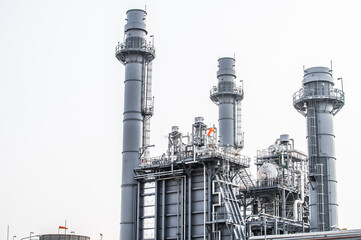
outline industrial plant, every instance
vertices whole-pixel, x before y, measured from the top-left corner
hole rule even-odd
[[[333,118],[344,106],[345,98],[343,90],[334,87],[332,68],[322,67],[313,67],[305,69],[301,89],[293,94],[293,107],[306,118],[308,150],[308,154],[296,149],[292,133],[274,136],[275,140],[257,152],[255,160],[241,154],[245,140],[242,130],[241,113],[244,88],[236,83],[235,58],[229,57],[219,58],[213,87],[210,86],[210,99],[218,108],[218,125],[207,126],[203,117],[196,115],[189,134],[180,133],[178,126],[173,126],[168,135],[168,149],[160,156],[150,156],[150,122],[153,115],[152,76],[152,63],[155,58],[154,42],[147,39],[146,14],[144,10],[134,9],[127,11],[127,20],[124,32],[124,41],[116,46],[116,58],[125,66],[124,97],[121,200],[121,222],[120,240],[166,239],[189,240],[206,239],[210,240],[253,239],[361,239],[361,230],[340,230],[338,223],[337,181],[336,177]],[[256,164],[257,172],[254,176],[249,169],[252,164]]]

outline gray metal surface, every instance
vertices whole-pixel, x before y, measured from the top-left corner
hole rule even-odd
[[[46,235],[41,235],[39,236],[39,240],[90,240],[90,237],[78,235],[72,234],[44,234]]]
[[[202,117],[196,117],[195,122],[192,126],[192,135],[183,135],[175,125],[168,137],[169,143],[167,153],[158,158],[150,158],[135,170],[139,190],[137,210],[138,210],[137,239],[221,239],[225,240],[236,239],[245,239],[245,225],[239,198],[238,200],[239,186],[238,181],[243,173],[243,169],[249,166],[250,159],[240,155],[239,150],[219,147],[217,133],[217,129],[213,127],[207,127]]]
[[[272,235],[264,236],[252,237],[248,239],[251,240],[256,240],[261,239],[276,240],[280,239],[285,240],[320,240],[324,239],[325,240],[330,239],[335,240],[340,239],[357,240],[361,239],[361,230],[339,230],[337,231],[330,231],[318,232],[308,233],[296,234],[276,235]]]
[[[242,198],[244,219],[247,219],[247,236],[261,236],[273,234],[281,234],[305,232],[309,229],[309,213],[308,209],[309,197],[307,185],[307,178],[305,178],[307,166],[307,156],[294,148],[294,141],[288,135],[284,134],[271,145],[265,149],[257,151],[256,161],[257,169],[257,181],[251,180],[255,184],[248,184],[244,183],[240,185],[240,190]],[[241,182],[250,177],[246,171],[241,176]]]
[[[167,152],[158,157],[150,157],[150,119],[153,114],[152,81],[152,61],[155,57],[154,45],[146,41],[147,32],[145,23],[146,11],[133,9],[127,12],[127,22],[125,26],[125,42],[116,46],[116,58],[125,65],[122,169],[121,222],[120,239],[154,240],[159,239],[260,239],[269,238],[269,234],[284,234],[273,239],[307,239],[318,235],[299,234],[299,238],[289,237],[288,233],[331,230],[337,223],[337,209],[333,117],[344,105],[344,94],[342,90],[335,89],[331,70],[324,67],[306,68],[303,81],[303,88],[294,94],[293,99],[294,107],[307,118],[307,131],[309,162],[303,153],[295,149],[293,140],[285,133],[268,148],[257,153],[258,180],[254,179],[249,169],[250,158],[241,155],[240,151],[243,147],[243,137],[241,126],[241,102],[244,96],[242,88],[236,85],[235,58],[218,58],[217,85],[210,90],[210,99],[218,105],[219,119],[219,128],[206,126],[202,117],[196,117],[191,134],[183,135],[175,125],[168,137],[169,142]],[[329,232],[323,232],[328,239],[345,238],[358,233],[337,234]]]
[[[240,119],[241,113],[237,114],[237,110],[242,111],[239,104],[243,98],[243,90],[239,87],[237,87],[235,81],[236,77],[234,68],[235,64],[235,59],[226,57],[227,58],[218,58],[218,69],[217,74],[218,82],[218,86],[211,89],[210,97],[212,101],[218,105],[219,115],[219,129],[220,145],[223,147],[229,147],[242,148],[243,144],[236,129],[240,130],[240,126],[236,126],[240,124],[240,121],[237,121],[237,115]]]
[[[121,199],[121,222],[120,239],[136,239],[136,217],[137,213],[136,209],[137,195],[137,184],[134,178],[134,170],[139,164],[139,151],[144,145],[144,130],[149,130],[149,126],[145,129],[143,125],[144,121],[144,97],[147,92],[145,86],[146,65],[154,59],[154,51],[153,47],[147,44],[145,37],[147,33],[145,22],[146,12],[138,9],[132,9],[127,12],[127,22],[125,26],[125,42],[116,46],[116,58],[125,65],[124,94],[123,132],[122,172]]]
[[[307,133],[309,161],[310,197],[311,231],[319,231],[332,230],[333,227],[338,226],[338,207],[336,187],[337,182],[335,166],[336,162],[334,146],[333,116],[344,106],[344,94],[342,90],[332,88],[334,85],[331,69],[324,67],[315,67],[304,70],[303,88],[294,94],[294,107],[307,118]]]

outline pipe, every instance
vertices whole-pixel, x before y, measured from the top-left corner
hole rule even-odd
[[[188,185],[188,240],[191,240],[192,230],[192,176],[193,175],[189,174]]]
[[[300,174],[300,184],[301,198],[294,201],[293,208],[293,214],[294,220],[298,221],[298,204],[303,204],[304,202],[304,172],[298,169],[293,172],[296,173]]]
[[[162,239],[165,239],[165,215],[166,217],[165,210],[165,193],[166,195],[165,186],[166,186],[165,183],[165,179],[163,179],[162,184]]]
[[[154,225],[154,238],[157,239],[158,239],[158,209],[159,195],[158,190],[159,192],[158,185],[158,180],[156,179],[154,183],[155,183],[155,208]]]
[[[136,214],[138,220],[140,216],[140,182],[137,182],[137,192],[136,207],[137,209]],[[140,228],[139,221],[136,221],[136,238],[139,239]]]
[[[203,194],[204,199],[203,208],[204,206],[203,210],[204,208],[204,240],[208,239],[206,237],[206,167],[204,164],[204,171],[203,173],[204,177],[203,182],[204,180],[203,184],[204,188],[204,196]]]
[[[179,181],[180,180],[176,179],[177,183],[177,236],[181,235],[180,234],[179,231],[180,225],[179,227],[180,223],[180,210],[179,212],[180,208],[180,202],[179,204],[180,198],[180,190],[179,192],[180,186]]]
[[[186,233],[186,208],[187,200],[186,202],[187,198],[187,178],[185,175],[183,178],[183,207],[182,205],[183,211],[183,234],[182,239],[185,239]]]

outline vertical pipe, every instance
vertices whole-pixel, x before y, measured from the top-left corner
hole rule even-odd
[[[277,235],[278,233],[278,220],[276,216],[274,219],[274,235]]]
[[[179,188],[180,190],[179,184],[180,186],[179,181],[179,179],[175,178],[175,180],[177,183],[177,228],[176,235],[178,240],[179,238],[179,231],[180,225],[179,227],[180,217],[180,202],[179,204],[180,200],[180,195]]]
[[[206,167],[204,164],[203,179],[204,194],[203,197],[204,199],[203,204],[204,218],[203,222],[204,220],[204,230],[203,228],[204,234],[204,240],[206,240]]]
[[[180,208],[181,212],[180,221],[181,224],[180,229],[181,238],[182,240],[184,239],[183,232],[183,226],[184,228],[183,221],[184,216],[183,212],[184,213],[183,209],[184,203],[183,198],[184,200],[184,177],[182,177],[181,180],[181,192],[180,196],[181,200]]]
[[[155,208],[154,225],[154,239],[157,240],[158,238],[158,200],[159,202],[158,197],[158,190],[159,192],[158,185],[158,180],[155,180]]]
[[[165,193],[166,195],[165,186],[165,181],[167,180],[163,180],[162,187],[162,239],[166,239],[165,234],[165,215],[166,217],[165,210]]]
[[[246,219],[247,215],[247,208],[246,197],[246,193],[244,193],[243,196],[243,219]]]
[[[208,174],[208,179],[207,186],[208,184],[207,191],[207,195],[209,196],[207,200],[208,205],[207,210],[207,220],[210,221],[212,220],[212,196],[211,198],[212,194],[212,175],[210,174]]]
[[[185,239],[186,237],[186,225],[187,227],[186,223],[187,217],[186,218],[187,214],[186,212],[187,200],[187,176],[184,176],[183,193],[183,238],[181,239]]]
[[[140,189],[140,182],[138,182],[137,185],[137,194],[136,205],[137,209],[136,214],[137,214],[136,223],[136,238],[137,240],[140,239],[140,226],[139,222],[140,216],[140,196],[141,198]]]
[[[192,238],[192,177],[191,172],[188,178],[188,240],[191,240]]]
[[[284,218],[285,220],[286,216],[286,201],[285,203],[286,199],[285,194],[285,189],[283,189],[282,192],[282,218]]]
[[[251,232],[252,228],[252,224],[251,226],[252,221],[249,221],[247,225],[248,231],[247,229],[248,237],[250,237],[252,233],[251,234],[252,230]]]

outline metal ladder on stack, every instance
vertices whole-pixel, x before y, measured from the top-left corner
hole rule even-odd
[[[324,231],[325,229],[325,222],[324,217],[325,219],[324,202],[324,194],[323,171],[323,165],[321,162],[320,164],[316,164],[316,173],[317,187],[318,187],[317,192],[317,196],[318,220],[319,218],[318,226],[320,231]]]
[[[244,145],[242,129],[242,118],[241,120],[242,114],[242,108],[241,101],[237,102],[236,103],[236,137],[235,135],[236,142],[236,146],[242,149],[243,149]]]
[[[150,156],[149,150],[150,142],[150,120],[153,114],[153,107],[152,86],[152,62],[148,62],[147,64],[145,63],[144,69],[146,69],[147,70],[143,72],[143,76],[142,97],[142,104],[143,126],[143,158],[148,159]]]
[[[230,222],[232,223],[231,230],[233,230],[234,235],[236,240],[237,239],[245,239],[246,234],[245,233],[245,224],[242,217],[240,208],[239,201],[236,197],[234,192],[232,188],[236,184],[234,184],[230,181],[228,176],[225,176],[221,174],[216,174],[216,178],[218,183],[222,198],[222,202],[224,203],[227,213],[227,217]]]
[[[310,177],[314,177],[317,185],[317,198],[318,220],[318,231],[324,231],[325,225],[324,198],[323,175],[323,164],[318,163],[318,152],[317,129],[317,119],[315,105],[315,101],[309,101],[307,108],[307,115],[309,134],[308,132],[309,144],[309,151],[310,173]]]

